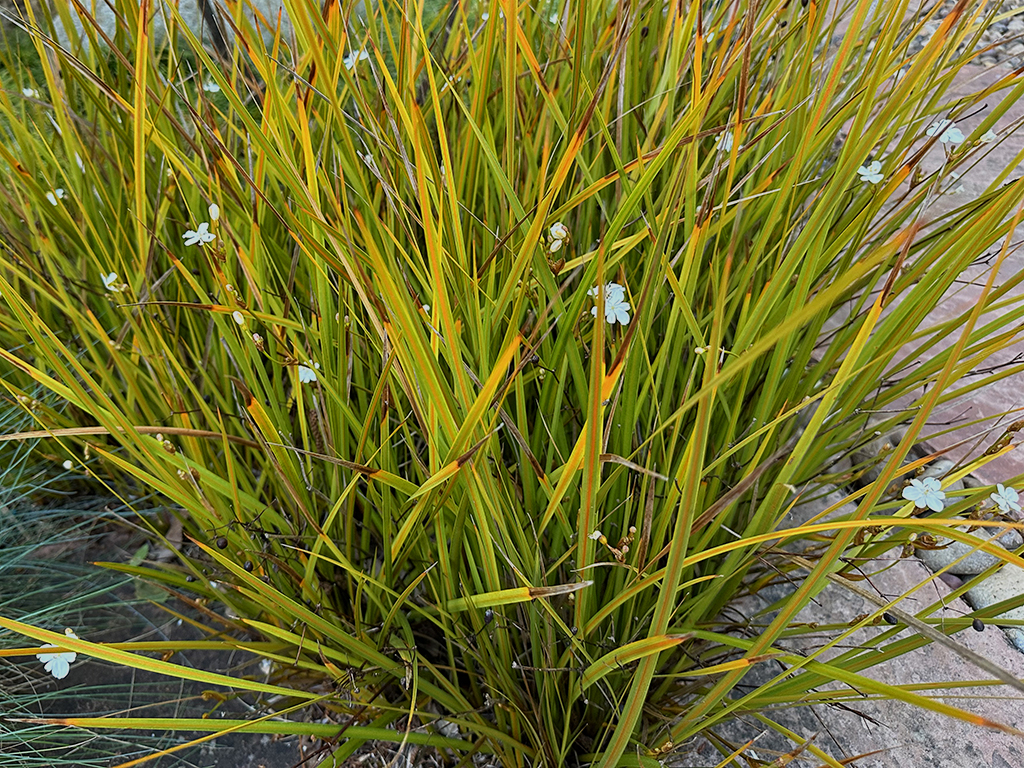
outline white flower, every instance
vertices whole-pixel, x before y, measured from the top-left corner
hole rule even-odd
[[[203,222],[198,225],[197,230],[188,230],[183,236],[185,246],[198,245],[208,243],[216,239],[216,235],[209,231],[209,223]]]
[[[306,365],[298,364],[298,374],[300,383],[315,383],[317,380],[317,375],[315,371],[320,368],[320,364],[308,360]]]
[[[215,81],[210,80],[203,83],[202,86],[202,90],[209,93],[215,93],[220,92],[221,88]]]
[[[67,471],[71,471],[73,468],[73,464],[71,460],[66,460],[62,463],[62,467]]]
[[[603,534],[599,529],[596,529],[587,536],[591,540],[598,541],[605,536]]]
[[[70,666],[77,658],[77,654],[72,651],[66,651],[62,652],[46,652],[36,654],[37,659],[44,664],[44,669],[57,679],[62,679],[67,676]],[[65,635],[70,638],[79,639],[77,635],[68,627],[65,631]],[[58,646],[52,644],[44,644],[41,648],[54,648]]]
[[[362,154],[357,151],[357,155],[371,171],[374,175],[378,176],[381,174],[371,153]]]
[[[62,188],[58,188],[46,193],[47,200],[54,206],[58,206],[58,200],[65,198],[65,190]]]
[[[945,119],[933,123],[926,131],[926,135],[930,136],[934,136],[938,135],[940,143],[945,143],[960,144],[965,140],[965,136],[955,124],[952,120]]]
[[[220,211],[219,206],[215,203],[211,203],[208,209],[209,214],[211,221],[217,221],[220,215]]]
[[[40,96],[40,92],[33,88],[29,87],[25,87],[21,90],[24,96],[30,98],[37,98]]]
[[[605,318],[608,323],[613,324],[617,322],[626,326],[630,321],[630,305],[625,299],[625,288],[617,283],[608,283],[605,287]],[[597,300],[600,288],[596,286],[589,290],[588,295]],[[597,317],[597,306],[591,309],[592,316]]]
[[[343,63],[346,68],[350,70],[353,69],[358,62],[369,59],[370,57],[369,53],[365,50],[362,49],[358,51],[352,51],[343,58]]]
[[[232,317],[237,324],[241,326],[245,325],[245,319],[243,315],[240,311],[236,310],[232,312]]]
[[[1001,512],[1008,513],[1011,511],[1021,512],[1022,508],[1019,499],[1019,493],[1013,487],[1006,487],[1001,484],[997,484],[997,490],[990,495],[990,499],[997,504]]]
[[[553,254],[560,250],[563,245],[567,242],[570,236],[568,228],[560,221],[551,225],[549,232],[551,240],[549,244],[549,253]]]
[[[903,489],[902,495],[904,499],[912,501],[917,508],[923,509],[928,508],[935,512],[941,511],[944,506],[945,495],[941,488],[941,483],[936,478],[925,478],[924,480],[912,479],[910,485]]]
[[[996,133],[990,129],[983,134],[979,139],[979,142],[986,144],[995,142],[998,137]]]
[[[117,273],[112,272],[108,274],[101,274],[101,278],[106,289],[107,290],[113,292],[121,292],[124,286],[118,283],[119,279]]]
[[[442,94],[450,88],[453,89],[457,84],[461,82],[463,78],[461,77],[446,76],[446,82],[438,94]]]
[[[874,161],[866,166],[860,166],[857,171],[863,181],[872,184],[876,184],[882,180],[883,176],[881,172],[881,163],[878,161]]]
[[[716,149],[722,152],[728,153],[732,151],[734,140],[733,135],[730,130],[721,134],[716,138],[715,145]]]

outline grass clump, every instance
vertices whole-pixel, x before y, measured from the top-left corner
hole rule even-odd
[[[241,15],[230,61],[218,60],[180,23],[170,46],[153,43],[127,8],[110,56],[96,46],[64,52],[35,37],[49,100],[0,99],[6,126],[0,333],[11,401],[40,385],[64,406],[30,408],[38,429],[112,488],[145,488],[179,511],[186,533],[174,562],[113,566],[220,607],[231,623],[217,636],[224,648],[256,648],[276,665],[268,683],[193,669],[2,619],[5,628],[112,661],[232,689],[258,704],[261,720],[134,723],[145,730],[289,730],[331,739],[334,765],[372,738],[431,745],[449,755],[488,754],[503,765],[653,765],[679,744],[745,711],[801,702],[830,680],[960,716],[968,715],[906,689],[872,682],[864,669],[910,646],[828,658],[818,653],[894,608],[886,603],[808,658],[785,650],[801,607],[857,561],[902,547],[921,527],[977,540],[947,527],[985,497],[980,491],[956,499],[943,518],[921,519],[888,488],[923,465],[900,466],[936,406],[978,386],[960,380],[1015,338],[1021,275],[998,276],[1024,196],[1024,182],[998,176],[981,197],[942,215],[933,206],[951,175],[988,149],[983,139],[1022,91],[1016,73],[965,99],[943,95],[972,54],[951,54],[992,16],[983,2],[903,24],[908,4],[846,4],[850,30],[832,46],[837,16],[813,3],[690,4],[452,5],[433,17],[422,5],[380,6],[359,17],[338,6],[286,1],[294,34],[265,41]],[[808,560],[773,548],[821,529],[784,529],[794,499],[878,429],[864,405],[911,425],[873,483],[855,495],[856,510]],[[785,577],[800,583],[753,639],[739,636],[720,616],[738,596]],[[999,250],[972,310],[935,326],[927,318],[960,275],[992,248]],[[779,678],[737,694],[749,667],[769,658],[786,665]],[[910,49],[921,24],[941,21],[923,49]],[[931,124],[958,120],[963,140],[951,141]],[[328,714],[325,724],[301,722],[311,701]],[[996,445],[949,482],[1008,448]],[[870,526],[890,532],[883,542],[857,535]],[[807,748],[829,766],[839,764],[813,743]]]

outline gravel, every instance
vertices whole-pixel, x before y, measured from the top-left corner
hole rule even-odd
[[[1014,69],[1024,64],[1024,0],[1006,0],[995,6],[994,11],[989,11],[989,17],[1002,15],[1012,11],[1019,11],[1021,15],[996,21],[988,25],[973,48],[974,53],[978,54],[974,63],[989,67],[997,66]],[[931,21],[925,23],[910,45],[909,52],[911,56],[921,50],[935,32],[941,22],[952,10],[956,4],[955,0],[947,0]],[[958,49],[957,54],[961,55],[966,52],[967,44]],[[973,12],[973,4],[968,4],[967,13]]]

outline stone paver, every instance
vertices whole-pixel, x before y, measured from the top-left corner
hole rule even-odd
[[[819,706],[776,709],[763,713],[836,758],[858,768],[1016,768],[1024,764],[1024,738],[948,717],[904,703],[856,696],[842,707]],[[952,589],[914,557],[897,561],[874,562],[862,567],[871,579],[858,584],[890,600],[907,595],[897,606],[906,613],[915,614],[938,602],[940,606],[932,618],[962,618],[972,610],[964,601],[948,597]],[[941,682],[971,682],[991,679],[990,675],[945,646],[931,644],[862,672],[866,676],[889,685],[923,685]],[[984,719],[1024,730],[1024,695],[1004,685],[919,691]],[[847,623],[859,615],[877,611],[876,605],[833,583],[794,619],[799,622]],[[1020,679],[1024,677],[1024,659],[998,627],[988,625],[980,633],[968,628],[951,636],[956,643],[987,658]],[[769,763],[795,746],[752,718],[742,716],[714,731],[737,746],[755,738],[753,749],[759,759]],[[681,749],[665,764],[678,768],[716,766],[723,758],[706,739],[699,739]],[[846,493],[839,490],[798,508],[783,527],[799,524],[839,501]],[[751,617],[785,594],[786,588],[778,587],[747,600],[743,614]],[[742,682],[751,685],[763,684],[782,670],[770,663],[755,666]],[[843,640],[841,653],[890,628],[886,626],[866,628]],[[808,640],[790,642],[789,649],[805,652],[839,635],[835,630]],[[807,753],[795,765],[821,766],[820,760]],[[833,514],[851,514],[854,505],[847,505]],[[913,630],[903,629],[898,638],[912,637]],[[850,690],[843,685],[832,685],[831,690]]]

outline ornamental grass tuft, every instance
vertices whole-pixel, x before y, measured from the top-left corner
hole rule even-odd
[[[252,703],[252,721],[83,718],[80,727],[175,731],[298,733],[322,738],[326,765],[339,765],[369,740],[431,746],[450,759],[514,766],[656,766],[687,741],[749,711],[788,737],[769,710],[828,700],[830,682],[977,722],[974,716],[909,688],[873,682],[870,667],[913,649],[890,633],[837,656],[827,651],[886,613],[938,643],[972,622],[927,623],[933,606],[902,613],[891,601],[826,638],[795,617],[815,596],[869,558],[911,550],[914,532],[937,532],[975,545],[1004,519],[977,519],[978,536],[954,527],[991,489],[951,492],[932,518],[899,496],[923,462],[903,463],[937,406],[1023,369],[1014,363],[965,380],[1020,336],[1022,275],[1001,271],[1024,200],[1024,181],[1007,170],[953,210],[941,191],[1013,129],[1002,117],[1024,90],[1015,71],[967,97],[946,94],[995,10],[983,1],[910,13],[909,3],[654,2],[340,4],[285,0],[287,29],[238,3],[227,57],[207,49],[170,4],[161,9],[169,37],[157,38],[139,4],[119,2],[116,30],[53,38],[38,32],[0,57],[8,86],[0,91],[1,261],[0,356],[7,401],[31,414],[35,426],[5,439],[37,439],[111,494],[151,493],[183,521],[181,544],[152,533],[175,553],[170,562],[107,563],[216,613],[202,621],[222,649],[255,648],[269,661],[267,678],[213,672],[1,617],[0,626],[25,636],[27,659],[47,642],[66,652],[204,683]],[[796,501],[834,479],[833,464],[900,422],[910,424],[843,520],[797,526],[786,518]],[[786,580],[797,587],[752,634],[721,617],[737,597]],[[940,322],[928,319],[961,274],[985,257],[990,265],[968,310]],[[943,487],[1011,449],[1010,431],[981,443]],[[744,675],[769,659],[781,672],[747,688]],[[798,655],[785,641],[814,634],[818,650]],[[813,741],[802,745],[824,765],[841,765]],[[814,537],[819,546],[804,556],[787,546]]]

